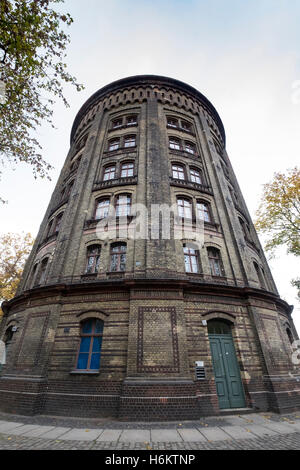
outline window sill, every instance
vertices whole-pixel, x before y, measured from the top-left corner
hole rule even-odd
[[[71,372],[70,370],[70,375],[99,375],[99,370],[72,370]]]

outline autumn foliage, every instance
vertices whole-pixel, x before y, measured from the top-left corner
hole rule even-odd
[[[31,250],[34,241],[30,233],[25,234],[7,233],[0,236],[0,306],[3,301],[8,300],[14,297],[16,290],[21,278],[25,262]]]
[[[287,174],[281,173],[275,173],[273,180],[269,183],[264,185],[264,190],[262,198],[257,214],[257,218],[255,224],[257,231],[265,235],[267,240],[265,247],[266,250],[273,254],[275,249],[280,246],[286,246],[287,252],[299,256],[300,254],[300,170],[296,167],[287,171]]]
[[[34,176],[49,177],[50,164],[45,161],[40,153],[41,147],[37,139],[37,128],[44,122],[52,124],[53,106],[56,98],[62,101],[68,107],[68,103],[64,95],[64,84],[74,85],[78,91],[83,88],[67,70],[67,66],[64,61],[66,47],[69,42],[69,37],[64,30],[74,21],[69,14],[57,11],[53,7],[63,2],[63,0],[0,0],[0,82],[2,93],[0,104],[0,160],[2,167],[6,163],[14,164],[24,162],[32,166]]]

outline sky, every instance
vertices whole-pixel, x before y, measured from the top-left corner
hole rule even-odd
[[[258,207],[264,184],[271,180],[275,172],[285,172],[299,164],[300,140],[300,0],[66,0],[59,10],[71,13],[75,23],[67,30],[70,37],[66,60],[69,70],[86,89],[79,93],[69,85],[65,85],[65,94],[71,106],[67,109],[58,101],[54,109],[55,130],[45,124],[38,129],[37,136],[43,148],[43,157],[55,168],[51,173],[52,181],[34,179],[30,167],[22,163],[15,168],[5,167],[0,184],[0,194],[8,203],[0,206],[0,232],[29,232],[36,236],[61,169],[69,149],[70,133],[74,118],[82,105],[95,91],[113,81],[129,76],[143,74],[161,75],[181,80],[196,88],[209,99],[217,110],[225,127],[228,154],[252,218]],[[299,261],[282,247],[270,266],[281,297],[294,307],[294,322],[300,334],[300,306],[296,298],[296,290],[290,284],[291,279],[299,276]]]

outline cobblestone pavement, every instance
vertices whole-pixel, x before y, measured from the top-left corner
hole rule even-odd
[[[244,415],[237,415],[218,417],[206,417],[196,421],[149,423],[132,423],[102,419],[87,419],[40,416],[30,417],[0,414],[0,449],[5,450],[103,450],[107,451],[118,450],[234,450],[300,450],[300,412],[287,415],[279,415],[271,413],[259,413]]]

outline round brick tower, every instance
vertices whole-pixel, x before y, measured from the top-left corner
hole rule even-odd
[[[0,337],[6,344],[6,361],[0,377],[0,409],[6,412],[97,417],[108,416],[134,420],[195,419],[202,415],[217,414],[240,409],[287,411],[300,406],[300,388],[292,360],[292,342],[298,338],[291,317],[291,308],[279,296],[225,149],[225,132],[217,111],[201,93],[185,83],[166,77],[145,75],[125,78],[101,88],[82,106],[75,119],[71,134],[71,145],[27,264],[15,299],[3,304],[4,316],[1,325]],[[196,226],[201,237],[195,241],[189,238]],[[180,231],[185,223],[188,230]]]

